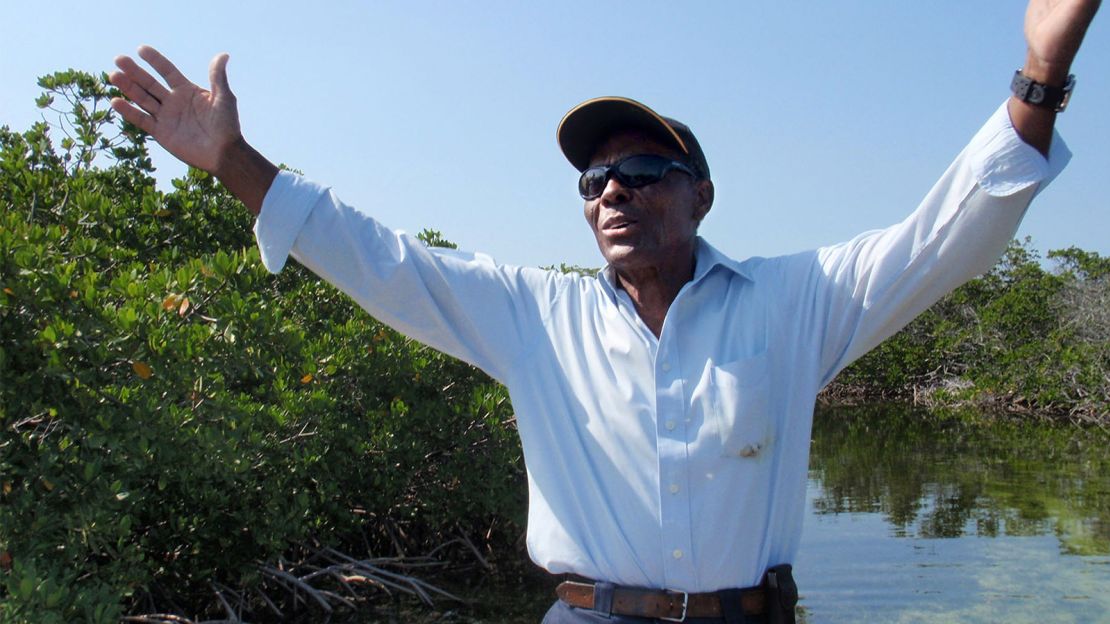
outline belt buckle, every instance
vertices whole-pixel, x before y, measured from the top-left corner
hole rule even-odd
[[[689,596],[687,592],[683,591],[680,592],[667,590],[667,594],[673,595],[682,594],[682,610],[681,615],[676,618],[668,617],[659,617],[660,620],[671,622],[682,622],[686,621],[688,601]]]

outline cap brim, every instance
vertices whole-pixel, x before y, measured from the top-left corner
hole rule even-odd
[[[615,130],[633,129],[640,130],[687,155],[689,150],[684,141],[663,117],[648,107],[632,99],[620,97],[601,97],[585,101],[569,111],[560,122],[557,132],[557,140],[566,158],[579,172],[586,169],[598,145]]]

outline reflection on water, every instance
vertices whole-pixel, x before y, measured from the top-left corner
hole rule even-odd
[[[797,571],[809,624],[861,621],[904,622],[1110,622],[1110,437],[1105,432],[1005,424],[974,426],[887,406],[834,410],[816,415],[809,480],[809,511]]]

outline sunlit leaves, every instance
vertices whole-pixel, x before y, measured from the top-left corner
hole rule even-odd
[[[1075,248],[1048,253],[1059,265],[1055,271],[1045,267],[1028,240],[1012,243],[1000,261],[989,273],[968,283],[951,293],[886,342],[844,371],[836,381],[886,399],[903,398],[925,405],[958,405],[964,403],[989,405],[1002,410],[1037,411],[1043,414],[1077,420],[1104,420],[1110,408],[1110,341],[1106,340],[1110,322],[1107,303],[1110,299],[1110,260]]]
[[[207,174],[191,170],[166,194],[154,184],[141,134],[130,132],[106,150],[100,139],[79,131],[54,144],[50,134],[65,135],[57,125],[38,124],[23,134],[0,128],[0,206],[0,273],[0,414],[4,419],[0,475],[0,553],[9,553],[13,570],[0,581],[0,612],[18,622],[118,621],[139,600],[163,600],[163,593],[144,593],[155,584],[197,615],[212,605],[211,580],[237,587],[257,581],[257,563],[287,555],[291,544],[314,540],[359,549],[394,546],[379,524],[384,517],[403,524],[412,552],[427,551],[461,528],[511,545],[520,533],[525,486],[519,452],[504,391],[475,369],[419,346],[370,319],[345,296],[293,265],[274,278],[259,263],[247,212]],[[90,97],[66,124],[107,130],[100,88],[74,73],[44,78],[53,107],[61,109],[73,97]]]

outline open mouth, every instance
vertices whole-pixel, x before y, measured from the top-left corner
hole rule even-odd
[[[625,230],[637,224],[636,220],[623,217],[615,218],[608,221],[603,225],[602,230],[609,232],[617,232]]]

